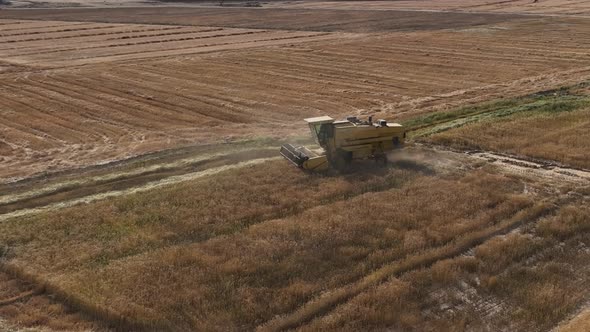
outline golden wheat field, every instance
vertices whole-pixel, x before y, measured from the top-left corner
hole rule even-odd
[[[91,0],[0,1],[0,331],[589,331],[590,275],[590,8],[584,1],[564,0],[516,1],[275,1],[99,2]],[[388,153],[385,167],[369,160],[355,161],[349,169],[311,172],[298,169],[278,154],[282,143],[314,145],[303,118],[327,115],[335,118],[372,116],[402,123],[408,135],[403,149]]]

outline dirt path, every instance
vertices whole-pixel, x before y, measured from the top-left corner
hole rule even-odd
[[[0,221],[60,209],[84,203],[151,190],[164,186],[171,185],[212,175],[229,170],[261,163],[280,158],[272,155],[276,154],[276,150],[251,151],[229,155],[213,156],[209,159],[203,159],[191,160],[177,166],[164,165],[156,169],[119,174],[119,176],[91,179],[86,183],[78,183],[72,184],[68,183],[56,185],[52,191],[38,192],[40,191],[25,192],[16,197],[4,196],[5,204],[0,204]],[[250,159],[253,154],[255,158]]]
[[[18,210],[49,205],[56,202],[61,202],[115,190],[120,191],[185,174],[201,172],[213,168],[218,168],[246,161],[276,156],[276,149],[269,148],[265,149],[255,149],[223,154],[223,153],[187,158],[171,162],[162,159],[162,163],[143,168],[114,172],[107,175],[100,175],[85,177],[81,176],[74,180],[69,180],[39,187],[34,187],[28,190],[14,194],[7,194],[0,196],[0,215]]]
[[[575,316],[563,322],[557,327],[552,331],[557,332],[584,332],[589,330],[590,326],[590,305],[586,305],[585,307],[581,309],[579,313]]]

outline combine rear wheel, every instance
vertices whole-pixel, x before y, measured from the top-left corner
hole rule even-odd
[[[387,166],[388,160],[386,155],[385,154],[382,154],[374,156],[374,159],[377,165],[381,167],[383,167]]]

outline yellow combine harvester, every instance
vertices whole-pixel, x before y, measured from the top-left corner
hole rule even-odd
[[[322,171],[329,168],[344,169],[354,160],[363,159],[373,159],[384,164],[387,162],[386,152],[403,147],[405,139],[405,131],[402,125],[395,123],[388,123],[384,119],[373,122],[371,117],[366,121],[362,121],[355,117],[350,117],[342,121],[336,121],[328,116],[317,117],[305,119],[311,130],[312,135],[317,143],[322,149],[314,150],[301,146],[297,147],[287,143],[281,147],[280,153],[288,160],[297,166],[306,170]]]

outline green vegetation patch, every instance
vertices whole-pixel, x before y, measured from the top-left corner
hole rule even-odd
[[[581,85],[534,94],[523,97],[489,103],[477,106],[464,108],[454,111],[430,115],[408,121],[406,125],[410,127],[410,136],[416,140],[468,151],[483,150],[509,154],[554,163],[556,162],[567,166],[588,169],[590,165],[590,98]]]
[[[590,96],[577,94],[576,91],[589,83],[585,83],[577,85],[558,89],[505,100],[498,100],[478,105],[466,107],[455,110],[430,114],[408,120],[402,124],[408,128],[411,138],[421,138],[470,124],[486,121],[492,121],[516,115],[522,117],[556,114],[564,112],[569,112],[590,107]]]

